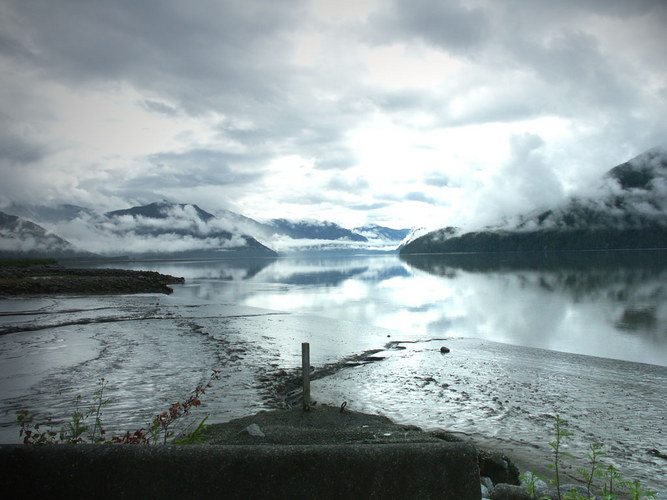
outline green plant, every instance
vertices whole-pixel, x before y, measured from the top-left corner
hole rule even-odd
[[[528,471],[521,475],[521,479],[524,484],[526,489],[532,498],[536,498],[537,490],[536,484],[538,480],[545,480],[533,471]],[[540,500],[546,499],[548,497],[540,497]]]
[[[640,481],[636,480],[632,481],[627,481],[623,483],[628,486],[631,496],[632,500],[641,500],[641,498],[655,498],[656,492],[649,489],[643,489]]]
[[[105,442],[105,431],[103,428],[101,421],[101,408],[109,404],[111,400],[104,400],[104,389],[106,388],[107,382],[104,377],[99,379],[98,384],[99,388],[95,392],[95,401],[94,405],[90,407],[87,416],[90,416],[94,415],[95,419],[93,426],[93,430],[90,439],[91,443],[100,442]]]
[[[203,442],[207,435],[206,431],[209,426],[205,423],[209,416],[205,416],[199,423],[195,429],[182,438],[174,440],[174,444],[184,445],[193,444],[198,444]]]
[[[605,479],[605,483],[603,487],[602,493],[605,500],[612,500],[617,497],[614,491],[614,482],[616,479],[618,487],[618,482],[622,484],[621,480],[622,476],[618,470],[614,466],[610,464],[603,472],[603,476]]]
[[[601,472],[599,469],[599,458],[604,455],[601,445],[597,443],[590,443],[587,455],[591,465],[590,471],[585,469],[577,469],[580,474],[586,483],[587,493],[587,497],[591,497],[591,486],[594,477],[601,477]]]
[[[554,457],[554,462],[548,467],[554,470],[555,475],[555,479],[551,481],[556,487],[558,499],[561,500],[560,485],[560,475],[563,457],[571,457],[570,454],[562,450],[563,439],[573,434],[567,429],[567,422],[557,414],[555,418],[554,427],[556,435],[555,440],[549,442],[549,446],[553,449]]]
[[[65,426],[61,427],[59,438],[61,442],[69,444],[75,444],[83,441],[82,435],[87,431],[88,426],[84,424],[86,417],[79,409],[79,405],[82,397],[79,394],[76,399],[75,410],[72,415],[71,421]]]
[[[531,498],[534,498],[536,493],[536,482],[538,478],[534,471],[527,471],[520,475],[521,482],[525,484],[526,489],[531,496]]]

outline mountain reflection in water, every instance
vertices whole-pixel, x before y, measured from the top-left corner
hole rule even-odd
[[[193,299],[243,305],[352,321],[430,337],[443,336],[477,338],[525,346],[667,366],[667,251],[632,251],[628,252],[589,252],[514,254],[457,254],[426,256],[289,257],[281,259],[137,263],[118,266],[140,269],[150,269],[187,278],[183,293]]]

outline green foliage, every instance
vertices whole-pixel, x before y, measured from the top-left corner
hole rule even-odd
[[[600,459],[604,454],[601,445],[594,443],[590,445],[587,454],[590,464],[590,469],[577,469],[586,483],[587,492],[583,496],[578,490],[573,489],[561,497],[560,486],[560,473],[562,469],[562,457],[572,458],[572,455],[562,450],[563,440],[572,434],[567,428],[567,422],[556,415],[554,425],[555,439],[548,443],[554,452],[554,463],[549,466],[555,473],[555,479],[550,481],[556,486],[558,498],[566,500],[588,500],[593,497],[591,493],[593,478],[603,478],[602,495],[603,500],[614,500],[625,497],[619,497],[619,489],[623,488],[628,490],[633,500],[640,500],[644,498],[654,498],[656,493],[651,490],[643,488],[640,481],[624,481],[619,471],[611,463],[602,469]],[[523,476],[526,481],[528,491],[534,498],[536,476],[532,473],[532,484],[528,480],[528,472]]]
[[[536,498],[537,491],[536,488],[536,484],[538,480],[544,480],[544,478],[540,477],[533,471],[528,471],[521,475],[521,479],[524,484],[526,489],[532,498]],[[547,497],[541,497],[539,500],[545,499]]]
[[[601,448],[601,445],[597,443],[590,443],[587,455],[591,465],[590,471],[581,468],[577,470],[586,483],[587,491],[587,496],[591,497],[591,485],[594,477],[600,477],[602,472],[598,470],[599,463],[599,459],[604,453]]]
[[[60,441],[64,443],[71,444],[82,442],[83,440],[82,435],[88,430],[88,426],[85,423],[86,416],[78,409],[81,401],[81,397],[79,394],[76,400],[74,413],[73,412],[71,421],[63,427],[61,428],[60,435]]]
[[[555,471],[555,479],[551,480],[556,487],[559,500],[561,499],[560,488],[560,472],[562,465],[562,460],[563,456],[572,458],[570,454],[562,450],[563,439],[573,434],[567,429],[567,422],[557,414],[555,418],[554,427],[556,434],[556,439],[549,442],[549,446],[553,449],[554,457],[554,463],[548,466]]]
[[[107,383],[104,377],[100,378],[98,383],[99,387],[95,392],[95,404],[89,408],[88,412],[85,416],[89,417],[94,415],[95,419],[93,426],[93,431],[90,437],[91,443],[101,442],[105,441],[104,435],[105,433],[101,421],[101,408],[109,404],[111,400],[104,400],[104,390],[106,387]]]
[[[627,481],[623,483],[629,487],[629,491],[631,495],[632,500],[640,500],[643,498],[655,498],[656,492],[649,489],[642,488],[640,481],[636,480],[632,481]]]
[[[209,416],[205,416],[199,423],[197,427],[191,432],[182,438],[174,440],[174,444],[184,445],[195,444],[200,444],[204,441],[207,436],[206,430],[209,426],[205,423]]]
[[[614,492],[614,482],[616,479],[617,485],[621,482],[622,475],[620,473],[614,466],[610,464],[604,471],[603,476],[605,480],[602,491],[603,497],[606,500],[611,500],[617,497]]]

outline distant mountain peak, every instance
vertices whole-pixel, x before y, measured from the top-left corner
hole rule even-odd
[[[374,240],[378,240],[390,242],[400,242],[404,240],[412,230],[411,228],[395,229],[373,223],[370,223],[363,226],[354,228],[353,231],[365,237],[370,241]]]
[[[270,229],[279,234],[282,234],[294,239],[333,240],[346,240],[362,242],[366,242],[367,238],[348,229],[342,227],[335,223],[326,221],[304,220],[272,219],[266,224]]]
[[[198,218],[205,222],[215,218],[213,215],[203,210],[195,204],[182,204],[174,203],[163,200],[158,202],[154,202],[146,205],[133,207],[125,209],[108,212],[105,215],[110,218],[130,215],[134,217],[139,216],[154,219],[165,219],[173,216],[175,210],[180,210],[184,212],[189,209],[193,210]]]
[[[614,179],[618,182],[622,189],[642,189],[646,190],[651,189],[651,185],[654,179],[661,177],[667,178],[667,150],[657,147],[649,150],[631,159],[626,162],[611,169],[605,176]]]

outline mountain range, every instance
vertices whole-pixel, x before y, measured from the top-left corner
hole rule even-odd
[[[399,252],[403,255],[426,253],[583,250],[654,248],[667,248],[667,150],[654,148],[608,171],[600,180],[596,190],[585,196],[570,197],[560,205],[533,211],[479,230],[464,232],[452,226],[429,232],[422,228],[398,229],[372,225],[348,229],[327,221],[275,219],[260,222],[228,210],[210,213],[196,205],[163,201],[102,213],[90,208],[73,205],[43,206],[8,205],[0,214],[0,257],[113,258],[209,258],[254,256],[274,257],[278,255],[328,252],[343,253]]]
[[[2,247],[8,249],[4,256],[57,256],[61,258],[77,258],[81,256],[125,257],[146,259],[165,258],[275,257],[279,253],[386,251],[395,250],[401,239],[409,230],[397,230],[380,226],[363,227],[364,235],[329,222],[276,219],[262,223],[225,209],[214,215],[193,204],[184,204],[161,201],[100,214],[91,209],[72,205],[61,205],[54,207],[13,205],[7,208],[17,215],[2,214],[0,221]]]
[[[595,193],[586,197],[570,197],[562,205],[521,215],[512,223],[504,223],[477,231],[462,233],[454,228],[449,227],[430,232],[404,244],[400,251],[401,255],[427,253],[536,251],[593,250],[667,248],[667,150],[655,148],[609,170],[603,177]]]

